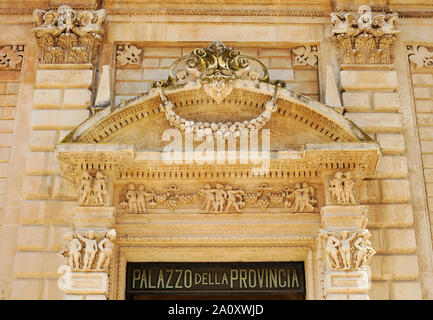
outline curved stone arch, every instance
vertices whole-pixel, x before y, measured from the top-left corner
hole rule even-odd
[[[278,108],[273,117],[281,117],[294,120],[309,129],[336,142],[363,142],[372,141],[370,137],[366,134],[352,122],[330,107],[293,92],[287,89],[281,88],[278,93],[276,101]],[[108,138],[122,129],[132,124],[163,112],[160,106],[161,100],[158,90],[153,89],[138,97],[122,102],[111,110],[108,108],[98,113],[81,124],[67,136],[63,139],[62,143],[104,143]],[[269,84],[260,84],[237,80],[233,92],[222,101],[220,105],[242,105],[263,110],[267,102],[271,100],[275,88]],[[210,103],[212,99],[205,93],[200,83],[179,88],[167,88],[165,94],[176,109],[193,108],[201,104]]]

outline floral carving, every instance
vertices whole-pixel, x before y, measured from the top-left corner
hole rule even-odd
[[[24,52],[24,46],[22,45],[7,45],[0,48],[0,68],[2,69],[13,70],[17,70],[19,65],[22,63]]]
[[[125,44],[123,45],[119,45],[117,48],[117,52],[116,59],[118,63],[122,66],[124,66],[128,64],[135,64],[140,65],[141,63],[141,57],[140,55],[142,51],[143,50],[138,48],[134,45],[130,44]]]
[[[352,175],[351,172],[336,172],[333,178],[329,179],[329,189],[331,200],[335,201],[337,204],[344,205],[356,204],[355,189],[355,183],[352,179]]]
[[[64,235],[65,240],[64,249],[59,253],[65,257],[66,265],[70,266],[73,271],[96,271],[107,270],[110,264],[113,251],[116,234],[115,230],[110,230],[99,234],[93,230],[89,230],[83,235],[78,232],[73,233],[69,232]]]
[[[345,231],[335,232],[326,232],[322,231],[320,235],[325,241],[325,247],[326,263],[328,270],[358,270],[366,267],[376,252],[372,247],[369,239],[371,235],[369,231],[365,229],[354,232]]]
[[[364,5],[358,8],[358,14],[346,13],[341,12],[337,13],[331,13],[332,34],[344,50],[342,59],[344,64],[390,64],[390,48],[395,39],[395,34],[399,32],[395,27],[397,23],[398,13],[378,14],[373,16],[370,6]]]
[[[87,205],[102,206],[105,202],[105,198],[107,193],[105,179],[107,178],[98,170],[94,179],[86,170],[82,174],[82,179],[81,179],[78,192],[79,196],[78,200],[80,205]]]
[[[292,49],[292,53],[294,54],[294,66],[305,66],[309,65],[313,67],[317,64],[318,60],[318,55],[317,46],[313,46],[305,45],[307,46],[303,46],[296,48]]]
[[[426,47],[418,45],[418,46],[414,45],[410,45],[408,46],[407,47],[409,60],[415,64],[417,68],[426,67],[433,67],[433,52],[429,51]]]
[[[40,55],[40,62],[45,64],[54,63],[90,63],[92,58],[101,42],[104,32],[104,25],[106,14],[104,9],[93,11],[84,11],[77,13],[67,5],[63,5],[56,10],[52,10],[46,11],[37,9],[33,11],[33,16],[36,27],[32,29],[41,50]]]

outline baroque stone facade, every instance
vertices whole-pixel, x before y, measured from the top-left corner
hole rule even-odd
[[[151,2],[106,0],[85,2],[79,7],[76,1],[48,7],[37,0],[17,8],[13,2],[0,8],[3,33],[0,38],[0,299],[126,299],[128,262],[207,263],[303,262],[304,299],[433,299],[432,190],[433,37],[427,19],[433,19],[433,5],[416,6],[410,1],[371,2],[367,5],[352,5],[345,1],[314,0],[315,6],[297,1],[261,1],[227,2],[224,9],[210,2],[192,1],[184,8],[163,0],[156,8]]]

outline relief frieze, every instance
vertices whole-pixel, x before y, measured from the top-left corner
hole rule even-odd
[[[139,183],[130,183],[119,187],[118,207],[119,213],[134,213],[138,214],[149,213],[149,209],[167,209],[171,211],[184,208],[199,210],[199,212],[204,213],[222,214],[225,213],[240,213],[244,212],[246,208],[256,208],[261,211],[270,208],[285,208],[288,212],[295,213],[305,212],[312,213],[318,211],[317,188],[306,182],[280,187],[272,187],[265,183],[261,184],[250,191],[229,184],[217,183],[207,183],[200,187],[194,192],[186,193],[178,186],[173,184],[164,188],[160,191],[148,188],[145,184]]]

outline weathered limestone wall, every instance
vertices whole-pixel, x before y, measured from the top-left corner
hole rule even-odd
[[[27,125],[31,128],[27,150],[25,155],[26,163],[24,169],[25,175],[22,191],[24,200],[22,204],[22,211],[19,222],[14,272],[16,278],[12,286],[12,298],[37,299],[56,299],[61,298],[63,293],[57,288],[57,267],[63,263],[63,258],[57,254],[62,249],[64,232],[68,229],[67,216],[76,199],[76,192],[67,181],[60,177],[58,165],[54,155],[54,146],[73,128],[88,117],[89,113],[87,109],[90,103],[91,95],[89,88],[92,83],[93,72],[88,65],[54,65],[47,69],[40,68],[36,70],[34,86],[33,108],[30,121]]]

